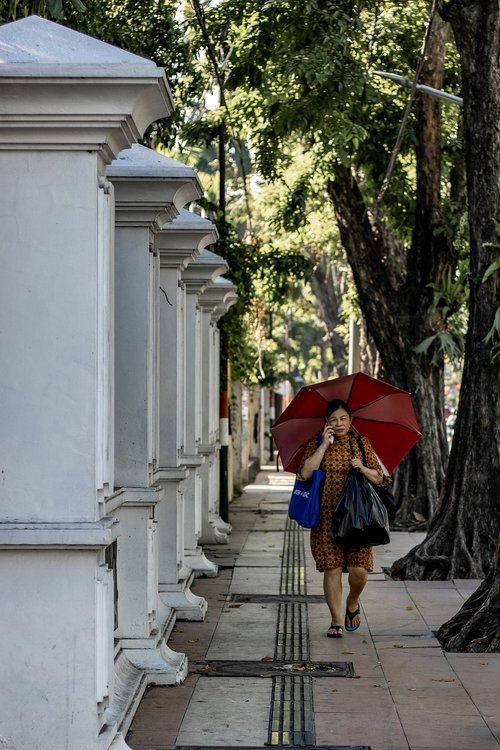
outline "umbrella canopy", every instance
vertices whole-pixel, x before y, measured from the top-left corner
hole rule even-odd
[[[308,440],[323,429],[326,409],[331,400],[340,399],[348,404],[352,413],[352,427],[356,432],[367,437],[388,472],[392,472],[397,465],[421,436],[410,394],[396,387],[362,373],[356,373],[301,388],[289,405],[270,428],[280,455],[285,471],[296,472]]]

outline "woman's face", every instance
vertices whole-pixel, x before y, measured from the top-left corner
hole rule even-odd
[[[339,408],[331,414],[326,423],[333,428],[335,437],[339,437],[347,434],[350,428],[351,423],[351,419],[347,412],[343,408]]]

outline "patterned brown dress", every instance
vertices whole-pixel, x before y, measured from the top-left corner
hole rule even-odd
[[[331,538],[331,524],[332,514],[350,469],[352,456],[362,459],[362,455],[356,440],[352,435],[346,435],[335,439],[334,443],[327,448],[321,466],[326,473],[320,508],[320,518],[319,525],[311,531],[311,549],[318,571],[322,572],[340,567],[346,572],[348,567],[361,567],[369,571],[373,571],[373,552],[371,547],[351,549],[344,549],[332,543]],[[362,440],[366,456],[366,467],[376,469],[383,478],[383,473],[379,463],[368,439],[364,436]],[[316,436],[307,443],[303,458],[303,462],[317,450],[318,445]]]

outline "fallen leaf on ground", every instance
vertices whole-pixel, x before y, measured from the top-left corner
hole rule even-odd
[[[413,611],[414,609],[414,607],[412,606],[407,606],[406,609],[406,611]]]
[[[202,672],[209,672],[211,671],[211,667],[207,665],[205,666],[199,667],[198,666],[197,671]]]
[[[349,654],[347,655],[351,654],[351,655],[355,653],[349,650],[343,650],[342,649],[341,654]]]
[[[456,680],[453,678],[432,678],[432,681],[443,682],[453,682]]]
[[[262,656],[261,661],[265,662],[269,661],[273,661],[273,657],[269,655],[267,655],[263,657]]]
[[[382,687],[381,686],[380,684],[373,684],[373,687],[378,688]]]

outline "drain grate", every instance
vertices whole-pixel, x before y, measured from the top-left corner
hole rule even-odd
[[[208,676],[241,677],[253,677],[257,676],[264,677],[291,676],[304,677],[308,676],[321,677],[355,677],[352,662],[321,662],[272,660],[274,661],[213,661],[201,662],[196,665],[195,673]]]
[[[234,593],[229,597],[229,601],[233,602],[265,604],[278,603],[285,603],[290,602],[306,604],[311,603],[325,603],[324,595],[308,594],[240,594]]]

